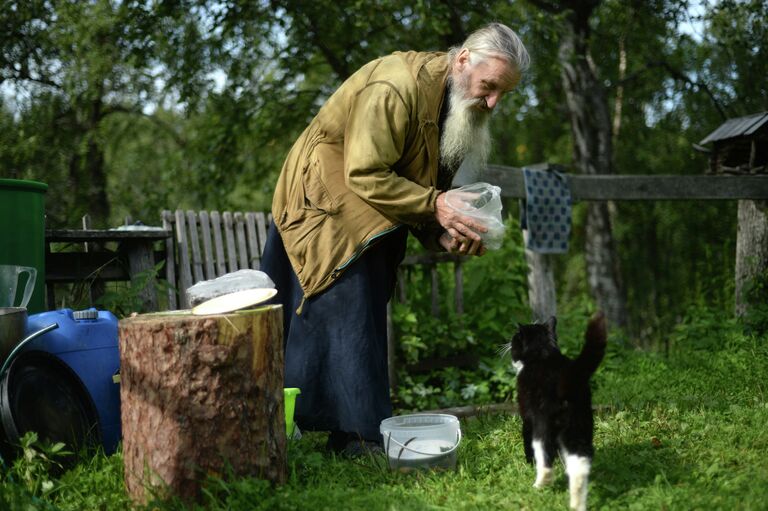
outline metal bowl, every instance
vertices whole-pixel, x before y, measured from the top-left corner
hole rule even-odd
[[[10,353],[24,337],[27,324],[27,309],[24,307],[0,307],[0,364],[5,361]]]

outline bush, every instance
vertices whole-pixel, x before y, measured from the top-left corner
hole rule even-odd
[[[517,322],[527,322],[531,314],[527,304],[527,269],[519,224],[511,217],[507,221],[507,235],[501,248],[464,262],[464,314],[458,315],[452,302],[454,282],[453,267],[441,264],[438,270],[442,301],[440,318],[431,315],[430,274],[412,270],[407,277],[408,302],[393,304],[393,320],[397,342],[398,384],[393,399],[395,406],[406,409],[429,409],[450,407],[468,403],[480,404],[505,400],[514,384],[514,376],[509,359],[500,357],[500,349],[507,342]],[[421,249],[409,238],[409,253],[417,252]],[[420,364],[432,368],[428,371],[414,371]]]

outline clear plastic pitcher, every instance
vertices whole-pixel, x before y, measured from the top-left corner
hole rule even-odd
[[[25,308],[29,302],[35,285],[37,270],[32,267],[8,265],[0,265],[0,307],[20,307]],[[17,304],[17,293],[20,283],[24,283],[24,287],[21,296],[21,300]],[[26,277],[22,276],[26,273]]]

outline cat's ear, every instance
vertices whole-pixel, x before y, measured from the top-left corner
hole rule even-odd
[[[555,337],[556,339],[556,325],[557,321],[555,316],[551,316],[546,322],[545,324],[548,330],[554,339]]]

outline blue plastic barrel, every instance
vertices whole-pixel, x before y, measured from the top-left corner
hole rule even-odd
[[[108,311],[92,309],[77,312],[70,309],[62,309],[32,315],[28,317],[27,336],[53,323],[57,323],[59,327],[27,343],[20,353],[33,350],[44,351],[55,355],[74,371],[93,403],[97,412],[102,442],[106,455],[115,452],[121,437],[119,382],[115,376],[119,373],[118,320],[115,315]]]

